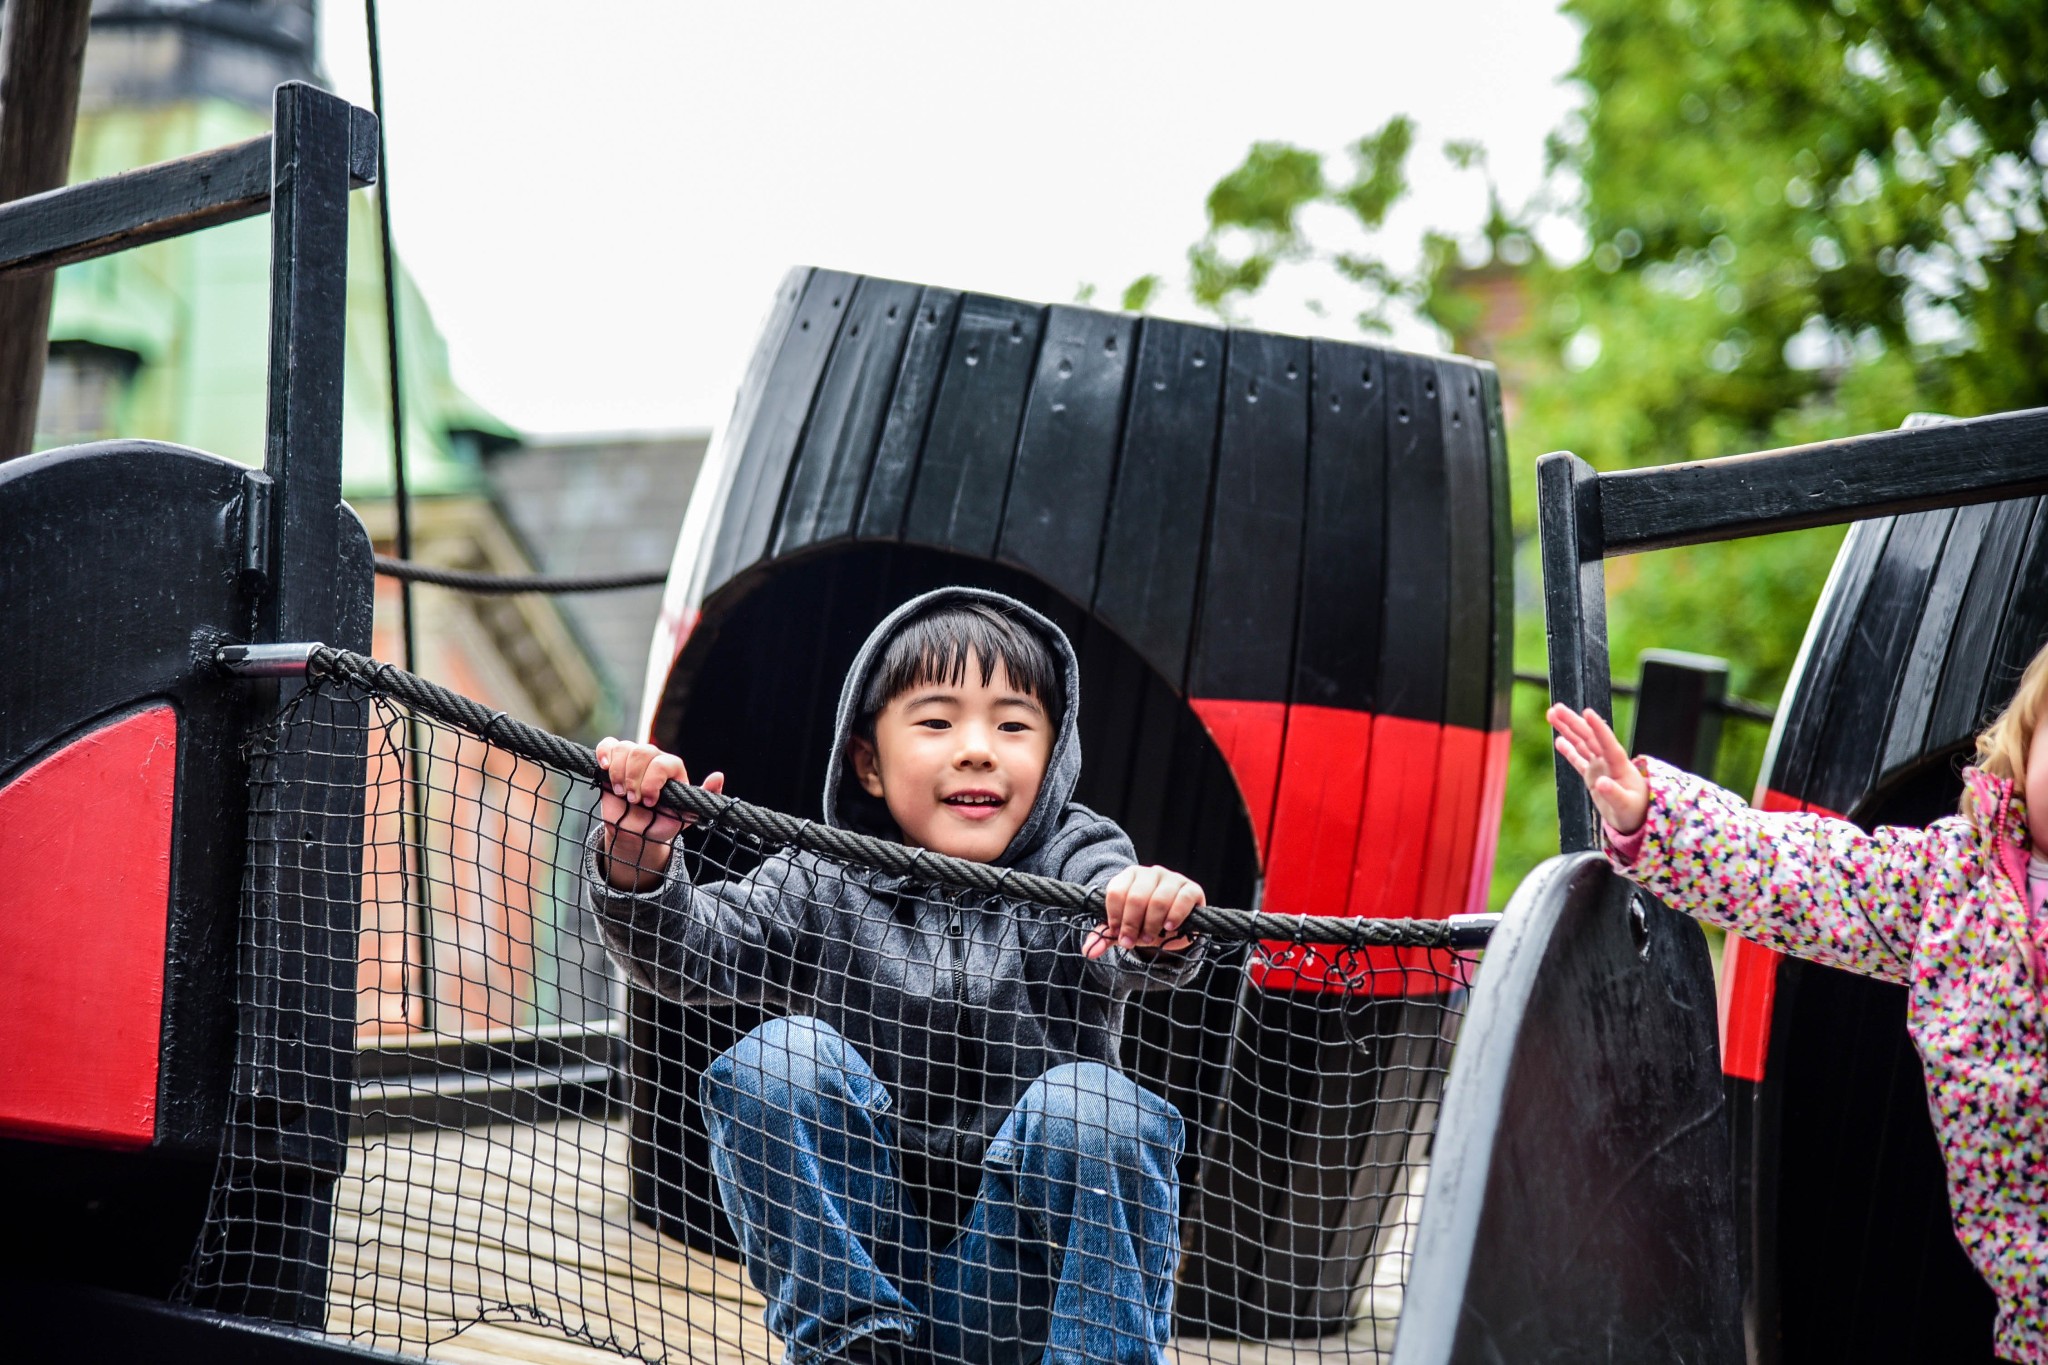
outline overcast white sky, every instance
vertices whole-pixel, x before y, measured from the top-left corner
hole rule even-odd
[[[1575,103],[1561,77],[1576,53],[1576,29],[1545,0],[1155,3],[658,3],[654,0],[386,0],[380,7],[396,240],[448,339],[457,380],[492,411],[531,434],[709,427],[723,416],[777,279],[798,262],[1063,303],[1088,281],[1110,302],[1130,279],[1155,270],[1179,281],[1208,188],[1258,139],[1281,139],[1333,152],[1399,111],[1417,118],[1416,194],[1386,232],[1385,250],[1405,260],[1423,227],[1470,230],[1483,212],[1483,183],[1448,170],[1439,151],[1446,139],[1480,139],[1511,204],[1539,182],[1543,139]],[[368,106],[370,86],[360,3],[326,0],[323,59],[340,93]],[[1260,305],[1252,320],[1285,331],[1344,333],[1345,323],[1307,312],[1304,284]]]

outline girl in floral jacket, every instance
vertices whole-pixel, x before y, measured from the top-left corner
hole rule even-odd
[[[2048,1363],[2048,959],[2048,647],[2029,663],[2013,701],[1979,739],[1958,814],[1921,829],[1886,827],[1867,833],[1849,822],[1804,814],[1759,812],[1718,786],[1650,758],[1631,761],[1599,714],[1551,708],[1557,748],[1581,775],[1603,819],[1606,855],[1619,870],[1673,907],[1781,952],[1908,986],[1908,1031],[1922,1059],[1959,1241],[1998,1297],[1996,1349],[2008,1361]]]

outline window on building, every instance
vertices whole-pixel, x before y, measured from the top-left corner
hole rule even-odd
[[[104,439],[117,435],[121,403],[138,367],[138,358],[132,352],[84,342],[59,342],[52,345],[44,373],[37,413],[36,446],[47,447]]]

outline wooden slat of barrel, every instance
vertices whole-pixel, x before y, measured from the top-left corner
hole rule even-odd
[[[1078,604],[1093,600],[1137,326],[1136,318],[1058,306],[1050,308],[1017,448],[996,557],[1031,572]]]
[[[1463,911],[1468,897],[1474,845],[1481,815],[1487,728],[1491,717],[1490,668],[1494,646],[1490,597],[1493,547],[1488,463],[1477,371],[1467,362],[1444,359],[1435,362],[1447,497],[1448,604],[1444,726],[1439,745],[1438,778],[1432,813],[1429,853],[1415,914],[1435,917]]]
[[[1853,524],[1846,537],[1816,619],[1802,648],[1802,659],[1782,705],[1788,713],[1766,768],[1768,786],[1799,801],[1809,796],[1815,753],[1821,742],[1826,709],[1849,634],[1854,630],[1860,601],[1891,530],[1891,517]]]
[[[707,587],[716,587],[761,558],[768,545],[783,486],[829,354],[843,318],[856,278],[842,272],[819,270],[811,273],[765,383],[757,415],[750,423],[733,472],[713,550]]]
[[[1980,723],[1985,677],[1982,662],[1990,657],[2011,596],[2016,571],[2042,502],[2034,499],[1992,505],[1997,509],[1987,533],[1959,611],[1927,727],[1936,745],[1972,735]]]
[[[1984,546],[1985,535],[1997,514],[1997,504],[1981,504],[1957,510],[1926,595],[1897,686],[1877,768],[1877,780],[1923,757],[1937,690],[1957,624],[1962,600]]]
[[[1228,340],[1217,462],[1188,686],[1189,698],[1233,768],[1262,851],[1268,848],[1292,676],[1299,597],[1308,458],[1308,345],[1297,339],[1234,329]]]
[[[1297,651],[1291,691],[1292,703],[1365,712],[1375,711],[1385,578],[1384,521],[1387,478],[1384,352],[1364,346],[1320,339],[1312,343],[1308,491],[1304,524],[1305,548]]]
[[[833,348],[791,473],[774,544],[776,555],[850,534],[879,444],[901,360],[922,291],[917,285],[863,278],[857,284],[836,344]]]
[[[1213,473],[1223,370],[1223,335],[1214,329],[1148,318],[1141,323],[1118,469],[1104,533],[1094,611],[1124,637],[1179,692],[1184,692],[1208,499]]]
[[[970,294],[963,299],[904,523],[903,539],[988,559],[994,552],[1026,395],[1029,391],[1044,322],[1044,309],[1006,299]]]
[[[1875,776],[1883,732],[1931,578],[1954,517],[1953,508],[1896,518],[1858,605],[1856,626],[1843,641],[1835,685],[1827,698],[1827,716],[1813,754],[1809,779],[1799,796],[1836,810],[1852,810],[1870,789]]]
[[[1408,915],[1418,906],[1427,854],[1443,718],[1448,623],[1449,535],[1446,481],[1433,362],[1390,352],[1386,355],[1388,436],[1386,534],[1388,572],[1382,649],[1379,659],[1378,701],[1359,854],[1351,885],[1349,912],[1355,915]]]
[[[1987,723],[2009,701],[2024,669],[2048,638],[2048,499],[2042,499],[2033,523],[2029,543],[2021,559],[2006,614],[1986,675],[1979,713]]]
[[[1505,422],[1497,371],[1490,365],[1480,365],[1482,413],[1486,425],[1488,477],[1491,503],[1492,579],[1490,594],[1492,648],[1488,687],[1490,709],[1480,824],[1476,836],[1479,852],[1473,866],[1466,908],[1471,913],[1483,912],[1489,904],[1494,857],[1501,822],[1511,739],[1513,671],[1513,550]]]
[[[1358,847],[1372,733],[1385,580],[1384,533],[1386,462],[1385,379],[1383,353],[1364,346],[1318,339],[1311,347],[1309,460],[1300,609],[1286,738],[1268,866],[1265,908],[1287,913],[1344,914]],[[1299,977],[1289,964],[1296,952],[1268,944],[1270,963],[1253,966],[1262,986],[1322,985],[1320,972]]]
[[[902,532],[904,517],[962,298],[960,291],[931,287],[923,289],[890,402],[880,442],[864,493],[857,525],[860,537],[872,539],[897,539]]]
[[[1493,543],[1488,454],[1477,370],[1470,362],[1442,357],[1435,362],[1446,491],[1448,575],[1448,629],[1443,717],[1445,724],[1483,733],[1491,719],[1490,666],[1494,643],[1492,628]]]

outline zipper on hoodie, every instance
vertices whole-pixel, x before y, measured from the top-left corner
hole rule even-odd
[[[953,999],[955,1003],[964,1003],[966,996],[966,984],[964,938],[964,925],[961,907],[949,898],[949,919],[946,932],[950,955],[952,959]]]

